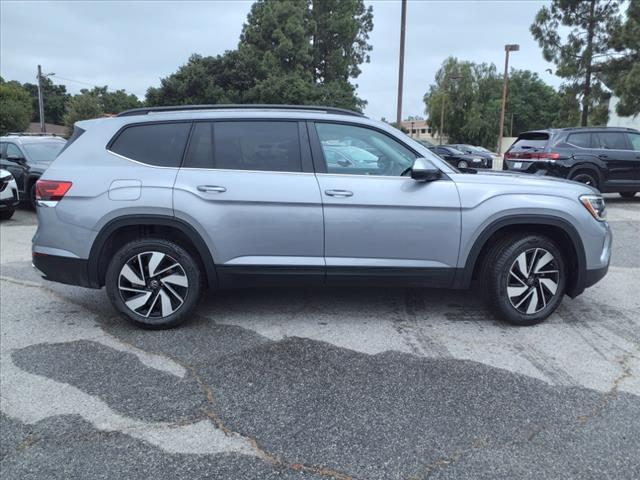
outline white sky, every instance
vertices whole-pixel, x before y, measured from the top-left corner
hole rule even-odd
[[[53,82],[64,84],[72,94],[91,85],[107,85],[112,89],[125,89],[143,99],[148,86],[159,86],[159,80],[185,63],[190,54],[215,55],[236,47],[241,29],[252,2],[242,0],[194,1],[82,1],[34,2],[1,0],[0,5],[0,75],[6,80],[35,83],[37,63],[42,64],[44,73],[56,72]],[[554,67],[543,60],[539,47],[529,32],[529,26],[543,1],[443,1],[409,0],[407,15],[403,116],[424,114],[422,98],[443,60],[450,55],[466,60],[495,63],[501,72],[503,68],[505,43],[519,43],[522,50],[511,55],[510,66],[534,70],[548,83],[557,86],[560,79],[544,70]],[[400,4],[398,0],[368,0],[374,11],[374,28],[369,42],[373,45],[370,64],[362,65],[363,72],[355,82],[358,86],[358,95],[369,102],[365,113],[374,118],[395,119],[398,68]]]

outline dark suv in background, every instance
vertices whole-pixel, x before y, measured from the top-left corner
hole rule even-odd
[[[35,207],[35,184],[38,179],[65,146],[66,140],[62,137],[46,134],[11,133],[6,136],[0,137],[0,168],[9,171],[13,176],[16,182],[20,201],[29,203]]]
[[[640,131],[629,128],[603,127],[553,129],[525,132],[520,134],[505,154],[503,169],[527,173],[533,173],[566,178],[592,186],[603,192],[617,192],[625,198],[632,198],[640,189]]]

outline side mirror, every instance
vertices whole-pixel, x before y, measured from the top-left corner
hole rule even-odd
[[[417,181],[424,182],[428,182],[436,180],[440,178],[441,174],[440,170],[429,160],[425,158],[416,158],[411,169],[411,178]]]

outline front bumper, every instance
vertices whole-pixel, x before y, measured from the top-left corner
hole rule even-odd
[[[19,199],[17,187],[14,180],[8,184],[4,184],[2,189],[0,191],[0,210],[9,209],[13,209],[19,205]]]
[[[88,269],[88,260],[84,259],[51,255],[36,252],[32,252],[32,265],[39,271],[46,280],[72,285],[80,286],[90,288],[95,288],[89,280]]]

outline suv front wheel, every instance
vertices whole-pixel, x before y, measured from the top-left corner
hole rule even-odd
[[[528,235],[512,235],[501,240],[491,249],[485,259],[483,276],[486,292],[490,306],[501,318],[510,323],[523,326],[533,325],[541,322],[554,312],[564,296],[566,281],[566,271],[562,253],[556,244],[547,237],[532,234]]]
[[[105,280],[107,293],[113,305],[129,319],[140,326],[155,328],[168,328],[176,326],[186,321],[198,301],[201,293],[202,277],[198,264],[189,252],[180,246],[170,241],[159,239],[143,239],[133,241],[120,248],[113,257],[107,269]]]

